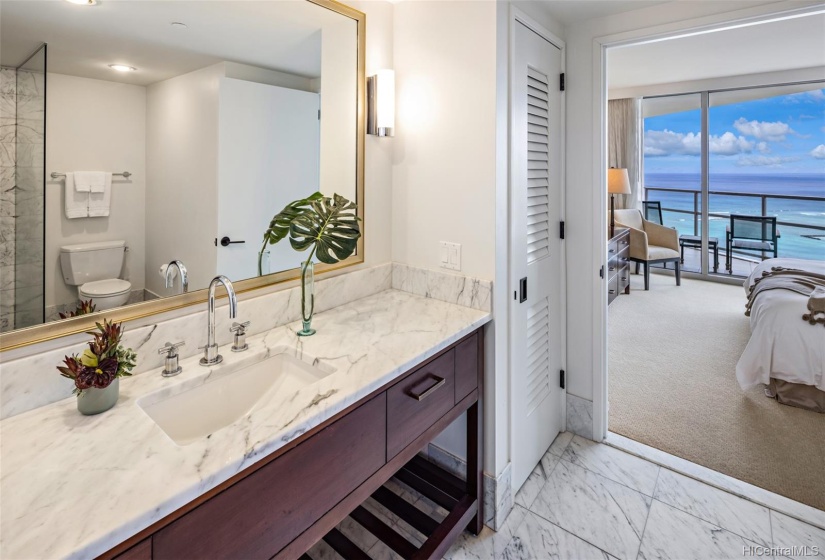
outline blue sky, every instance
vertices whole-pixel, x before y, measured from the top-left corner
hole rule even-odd
[[[812,173],[825,175],[825,88],[801,93],[714,107],[710,107],[710,173],[765,174]],[[659,116],[645,119],[645,173],[700,173],[700,110],[691,111]]]

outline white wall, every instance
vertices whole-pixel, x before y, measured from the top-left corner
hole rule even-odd
[[[394,65],[396,72],[397,101],[393,175],[393,260],[419,267],[436,269],[440,267],[439,240],[462,244],[462,274],[492,281],[495,274],[495,177],[496,155],[495,129],[496,91],[496,4],[492,2],[434,1],[406,1],[395,5],[394,45]]]
[[[145,231],[144,201],[146,178],[145,162],[146,130],[146,89],[140,86],[48,73],[46,152],[47,158],[46,173],[85,170],[120,172],[128,171],[133,174],[128,181],[114,177],[109,217],[66,219],[64,209],[64,182],[48,179],[46,189],[45,303],[47,307],[78,300],[77,287],[65,285],[60,269],[59,249],[62,245],[118,239],[124,239],[128,246],[122,278],[129,280],[134,291],[144,288]]]
[[[597,273],[606,255],[606,218],[605,186],[601,181],[606,163],[601,160],[604,151],[601,116],[607,109],[599,103],[599,88],[603,86],[603,77],[599,65],[598,39],[609,36],[616,40],[630,41],[642,37],[674,33],[779,11],[814,4],[810,2],[792,2],[754,3],[744,10],[742,2],[674,2],[613,16],[578,23],[567,28],[567,137],[566,152],[568,237],[567,304],[568,311],[567,348],[568,394],[588,400],[599,397],[603,389],[594,385],[594,380],[604,383],[601,373],[606,355],[606,336],[603,329],[606,318],[604,286]],[[593,411],[595,425],[601,422],[597,406]]]
[[[146,213],[153,220],[146,232],[146,287],[150,292],[163,296],[179,293],[179,279],[169,291],[157,271],[161,265],[175,259],[181,259],[188,269],[190,289],[204,289],[215,275],[217,222],[218,94],[220,78],[225,72],[221,63],[191,73],[153,84],[147,88],[147,108],[146,143],[147,165]]]

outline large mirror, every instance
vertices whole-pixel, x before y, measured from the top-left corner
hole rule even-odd
[[[286,242],[264,247],[263,236],[273,216],[288,203],[318,191],[331,197],[334,192],[356,202],[363,216],[363,14],[329,1],[252,1],[4,0],[0,5],[0,110],[0,197],[0,334],[3,349],[82,330],[102,314],[123,320],[205,300],[204,289],[217,274],[227,275],[241,292],[294,277],[303,256]],[[173,260],[183,263],[189,286],[184,286],[178,266],[171,266],[171,288],[166,285],[166,268]],[[355,255],[342,264],[363,262],[363,242]]]

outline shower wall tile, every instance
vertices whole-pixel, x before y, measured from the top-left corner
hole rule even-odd
[[[8,95],[6,94],[14,95],[16,90],[16,69],[12,68],[2,67],[0,70],[0,95]]]
[[[16,124],[16,70],[12,68],[0,68],[0,331],[10,330],[14,328],[15,283],[15,253],[16,249],[15,236],[16,195],[15,182]]]

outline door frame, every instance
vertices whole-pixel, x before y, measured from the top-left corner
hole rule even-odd
[[[594,38],[592,51],[593,85],[594,89],[592,142],[594,147],[592,164],[597,171],[594,186],[594,209],[595,233],[591,247],[596,271],[607,264],[607,220],[600,218],[607,215],[607,124],[608,85],[607,80],[607,51],[611,48],[642,44],[780,20],[822,13],[822,4],[795,8],[779,7],[769,4],[741,9],[736,11],[658,25]],[[605,279],[595,283],[591,296],[593,301],[598,303],[593,308],[591,339],[593,343],[592,361],[593,365],[593,440],[600,442],[606,439],[608,432],[608,353],[607,318],[607,285]]]
[[[514,81],[516,26],[521,23],[560,50],[560,67],[563,74],[566,70],[566,43],[516,6],[510,5],[508,20],[507,103],[507,273],[508,280],[507,287],[507,346],[509,350],[507,360],[508,372],[509,421],[508,453],[511,463],[515,456],[513,447],[515,438],[512,432],[514,424],[514,412],[519,403],[513,402],[514,396],[513,354],[509,332],[512,319],[510,295],[518,288],[518,282],[513,273],[513,231],[514,225],[512,219],[513,190],[512,185],[512,127],[514,112],[512,90]],[[566,221],[566,91],[561,91],[560,96],[560,163],[559,174],[561,219]],[[561,338],[560,343],[562,367],[566,370],[567,356],[566,346],[567,334],[567,310],[566,291],[567,259],[566,244],[561,242],[560,301]],[[568,390],[560,387],[561,395],[560,424],[562,431],[566,431],[566,395]],[[514,494],[517,489],[512,489]]]

